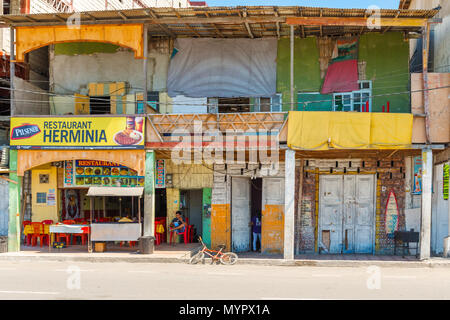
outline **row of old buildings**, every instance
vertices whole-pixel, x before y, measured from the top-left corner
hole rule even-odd
[[[128,215],[143,218],[143,235],[155,235],[155,221],[163,218],[167,227],[179,209],[208,245],[224,244],[234,252],[250,252],[252,237],[250,222],[257,215],[262,221],[260,249],[263,254],[282,254],[288,260],[301,253],[335,253],[394,254],[394,231],[420,232],[420,258],[443,253],[449,232],[448,179],[450,129],[448,48],[440,46],[448,23],[448,4],[442,8],[422,7],[417,9],[379,10],[294,7],[242,7],[148,8],[51,14],[47,13],[1,16],[0,21],[12,30],[15,46],[11,56],[15,66],[29,63],[29,57],[37,51],[46,58],[45,71],[39,79],[11,78],[7,87],[10,117],[4,131],[9,163],[2,176],[9,195],[2,200],[9,209],[1,212],[11,252],[20,250],[21,221],[63,220],[68,217]],[[89,203],[87,195],[91,187],[115,188],[110,197],[99,196]],[[124,188],[143,187],[143,195],[129,201],[120,197]],[[72,210],[75,201],[78,209]]]

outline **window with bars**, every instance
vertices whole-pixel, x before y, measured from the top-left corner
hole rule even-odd
[[[340,93],[333,93],[333,111],[354,111],[361,112],[365,111],[366,102],[369,101],[369,113],[372,109],[372,98],[371,100],[372,92],[372,82],[367,80],[358,81],[359,90],[350,92]]]
[[[260,97],[255,99],[254,113],[255,112],[281,112],[282,110],[282,95],[280,94],[275,94],[274,96],[270,97]]]
[[[41,203],[46,203],[47,197],[47,193],[45,192],[37,192],[36,195],[36,203],[43,204]]]

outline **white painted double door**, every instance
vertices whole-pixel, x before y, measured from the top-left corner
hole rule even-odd
[[[372,253],[374,246],[375,212],[375,206],[374,202],[375,192],[375,175],[321,175],[319,185],[319,228],[318,232],[319,248],[322,245],[327,248],[329,253]]]

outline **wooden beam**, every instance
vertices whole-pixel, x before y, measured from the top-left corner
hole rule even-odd
[[[276,33],[278,38],[280,38],[280,23],[278,22],[276,22],[276,29],[277,27]],[[273,8],[274,12],[274,15],[277,17],[279,17],[279,14],[276,7]]]
[[[383,34],[388,31],[389,31],[392,26],[388,26],[385,30],[382,31],[382,35]],[[398,17],[400,13],[400,10],[398,10],[396,14],[395,18],[399,18]]]
[[[251,39],[252,38],[253,40],[254,36],[251,29],[249,24],[248,22],[244,22],[244,24]],[[245,10],[243,13],[244,18],[248,17],[247,16],[247,12]]]
[[[66,23],[66,20],[60,16],[56,14],[52,15],[58,20],[62,22]]]
[[[286,17],[286,24],[291,25],[307,25],[330,26],[359,26],[363,27],[367,25],[368,18],[350,17],[340,18],[342,17]],[[395,27],[423,27],[426,23],[428,19],[418,18],[382,18],[378,19],[380,23],[380,27],[386,27],[390,26]]]
[[[429,112],[429,103],[428,80],[428,63],[429,45],[430,31],[430,27],[427,23],[422,30],[422,63],[423,71],[422,75],[423,79],[423,99],[424,103],[425,123],[426,141],[429,145],[431,141],[430,139],[430,135]]]
[[[214,28],[216,32],[220,37],[224,38],[224,36],[217,26],[217,25],[213,23],[212,25]],[[210,18],[210,16],[208,12],[205,12],[206,17],[209,18]]]
[[[119,11],[117,12],[118,14],[119,15],[123,18],[121,19],[128,20],[128,16],[127,18],[126,16],[123,12]]]
[[[161,29],[169,35],[170,37],[175,38],[176,38],[176,36],[166,25],[162,24],[157,24],[160,29]],[[153,10],[149,9],[148,9],[144,11],[146,15],[148,15],[155,19],[158,19],[158,17],[154,12]]]

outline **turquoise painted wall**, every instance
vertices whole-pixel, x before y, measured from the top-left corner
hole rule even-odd
[[[20,177],[16,174],[17,168],[17,158],[18,150],[10,150],[10,170],[12,171],[9,175],[9,179],[18,183],[9,182],[9,214],[8,237],[8,252],[16,252],[20,251],[20,233],[21,229],[20,222],[21,203],[20,199],[22,182],[22,177]]]
[[[294,90],[295,94],[294,101],[297,101],[297,92],[319,92],[322,82],[320,78],[319,53],[316,38],[310,37],[312,38],[296,38],[294,44]],[[286,38],[282,38],[278,42],[277,71],[277,92],[282,93],[283,105],[283,111],[290,111],[290,39]]]
[[[403,34],[398,32],[390,32],[383,34],[376,33],[361,35],[359,43],[359,61],[366,61],[366,78],[373,81],[373,88],[372,93],[374,97],[372,101],[372,112],[382,112],[382,105],[386,105],[387,100],[390,102],[390,112],[406,113],[410,113],[410,97],[409,93],[392,95],[392,93],[409,91],[409,42],[404,40]]]
[[[211,202],[212,188],[203,188],[202,214],[202,238],[205,244],[209,247],[211,247]]]

